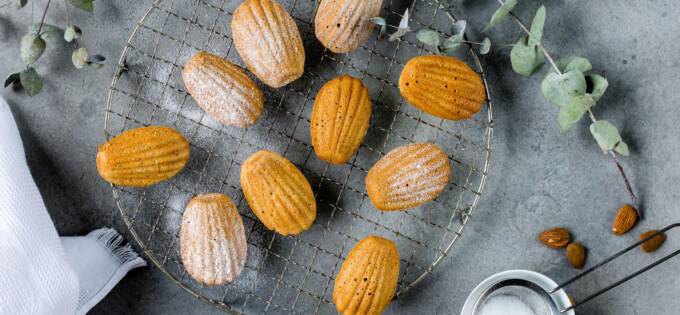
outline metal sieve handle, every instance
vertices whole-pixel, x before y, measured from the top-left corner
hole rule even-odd
[[[615,282],[608,286],[603,288],[587,297],[579,302],[574,304],[566,309],[560,310],[560,314],[571,310],[618,286],[627,281],[651,269],[677,255],[680,254],[680,250],[676,250],[670,254],[650,264]],[[588,274],[610,262],[627,252],[639,246],[643,243],[653,238],[662,233],[680,226],[680,223],[676,223],[668,226],[648,237],[633,244],[621,251],[613,255],[592,267],[563,283],[549,292],[551,294],[567,286]]]

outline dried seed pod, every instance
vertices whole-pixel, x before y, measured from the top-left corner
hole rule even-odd
[[[367,89],[361,80],[346,75],[335,78],[324,85],[317,94],[314,104],[310,126],[312,143],[316,154],[322,160],[335,164],[342,164],[351,158],[357,151],[367,131],[372,110],[370,97]]]
[[[305,52],[302,40],[296,23],[283,6],[274,0],[246,0],[235,10],[231,25],[234,44],[239,54],[251,72],[267,85],[274,88],[282,87],[302,76],[305,62]]]
[[[633,206],[628,204],[624,204],[619,210],[616,215],[612,224],[612,232],[617,235],[622,235],[626,233],[632,229],[636,223],[638,219],[637,212]]]
[[[648,253],[656,251],[666,240],[666,234],[662,233],[641,244],[641,248],[643,251]],[[656,230],[650,230],[640,235],[639,240],[643,240],[653,235],[659,231]]]
[[[243,128],[249,127],[255,123],[264,109],[264,100],[263,93],[251,78],[240,68],[229,61],[217,56],[202,51],[195,54],[185,65],[181,73],[183,81],[189,93],[206,113],[215,119],[227,125],[232,125]]]
[[[151,126],[138,128],[126,131],[115,137],[99,147],[96,159],[97,170],[103,179],[115,185],[134,187],[145,187],[168,179],[174,176],[182,170],[188,161],[190,152],[188,141],[178,132],[170,128],[161,126]]]
[[[391,151],[378,161],[369,171],[365,180],[367,193],[373,204],[378,209],[384,211],[404,210],[422,205],[434,199],[443,192],[449,180],[451,171],[447,154],[433,143],[416,143],[402,146]]]
[[[566,252],[566,256],[569,262],[574,268],[578,269],[582,269],[585,263],[586,257],[587,252],[584,246],[579,243],[574,242],[567,245]]]
[[[562,248],[568,245],[571,239],[569,231],[566,228],[556,227],[542,232],[539,234],[538,239],[540,242],[549,247],[557,249],[558,248]]]
[[[247,253],[247,246],[244,226],[239,213],[230,198],[222,194],[208,194],[194,197],[187,206],[183,216],[180,232],[180,254],[183,265],[195,280],[206,285],[220,285],[232,282],[242,271],[245,265]]]
[[[348,255],[335,279],[333,295],[333,301],[339,313],[344,314],[381,314],[391,301],[396,290],[400,266],[400,257],[396,246],[393,241],[376,236],[370,236],[358,242]]]
[[[400,92],[408,102],[427,113],[443,119],[456,120],[468,119],[478,112],[485,101],[485,88],[480,76],[465,63],[453,57],[445,56],[417,56],[408,61],[400,76],[399,83]]]
[[[321,0],[315,18],[315,33],[320,42],[327,48],[336,53],[348,53],[353,51],[360,47],[368,40],[374,28],[371,18],[380,16],[383,0]]]
[[[316,217],[316,203],[310,184],[299,169],[287,159],[273,152],[264,150],[251,155],[242,165],[240,177],[240,182],[246,199],[253,212],[266,227],[283,235],[296,235],[310,228]]]

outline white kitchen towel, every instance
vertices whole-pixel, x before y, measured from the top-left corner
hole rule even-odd
[[[112,229],[99,229],[83,237],[60,239],[28,168],[22,143],[17,127],[9,107],[0,96],[0,314],[83,314],[103,298],[128,270],[146,264],[129,246],[121,246],[122,238]]]

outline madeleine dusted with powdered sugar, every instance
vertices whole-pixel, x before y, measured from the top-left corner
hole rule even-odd
[[[195,54],[185,65],[181,73],[183,81],[189,93],[200,107],[209,115],[224,124],[245,128],[252,126],[260,116],[264,108],[264,100],[263,93],[251,78],[239,67],[227,60],[215,55],[202,51]]]
[[[369,171],[365,179],[367,194],[376,208],[384,211],[405,210],[422,205],[436,198],[445,188],[450,176],[450,167],[447,154],[434,144],[428,143],[416,143],[402,146],[391,151],[378,161]]]
[[[303,43],[297,25],[293,19],[279,3],[273,0],[246,0],[235,10],[231,24],[231,29],[234,43],[239,54],[251,72],[267,85],[274,88],[282,87],[302,76],[305,62],[305,53]]]
[[[371,18],[380,16],[383,0],[321,0],[315,19],[315,33],[320,42],[327,48],[336,53],[348,53],[353,51],[360,47],[368,40],[374,28]]]
[[[247,246],[244,226],[239,213],[230,198],[222,194],[213,193],[194,197],[187,206],[183,215],[180,233],[180,254],[182,262],[187,271],[196,281],[208,285],[220,285],[233,282],[242,271],[245,265],[247,253]]]

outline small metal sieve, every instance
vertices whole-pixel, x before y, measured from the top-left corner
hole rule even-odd
[[[670,225],[654,234],[629,246],[583,272],[559,285],[549,277],[537,272],[526,270],[509,270],[492,275],[480,283],[469,295],[462,309],[461,315],[477,315],[484,314],[484,308],[499,299],[511,299],[534,314],[543,315],[557,315],[562,314],[575,315],[574,309],[579,306],[631,279],[680,254],[679,249],[588,296],[576,304],[571,301],[564,288],[588,274],[601,267],[658,235],[676,227],[680,227],[680,222]]]

